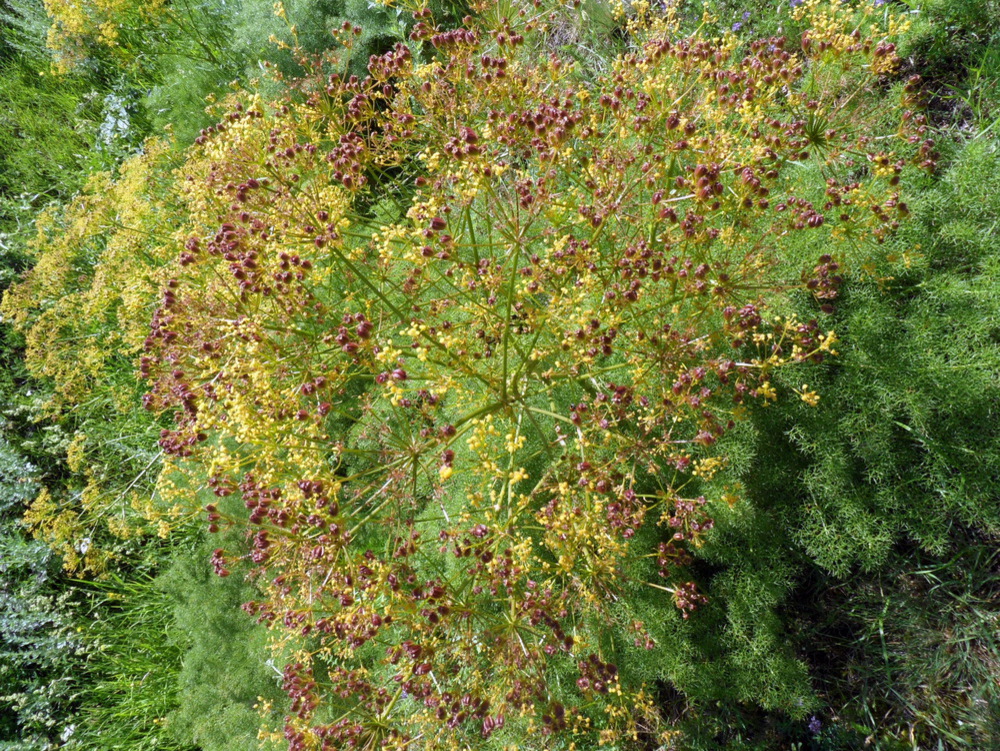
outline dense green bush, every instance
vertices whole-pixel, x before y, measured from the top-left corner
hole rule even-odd
[[[167,731],[174,740],[208,751],[241,751],[256,747],[258,728],[269,713],[263,706],[284,707],[284,695],[280,688],[281,655],[269,653],[267,630],[241,611],[241,605],[257,596],[255,589],[240,577],[218,578],[209,563],[213,540],[203,540],[200,544],[177,552],[170,567],[161,577],[158,584],[171,597],[173,620],[170,630],[172,641],[182,653],[182,664],[177,680],[177,706],[166,720]]]
[[[988,561],[973,568],[979,581],[967,580],[968,563],[946,563],[957,556],[963,561],[1000,533],[1000,431],[1000,301],[995,294],[1000,244],[992,230],[1000,213],[1000,156],[994,144],[977,141],[959,149],[950,168],[939,180],[925,181],[911,207],[914,217],[889,244],[884,262],[857,257],[830,322],[843,337],[838,353],[812,378],[823,395],[815,409],[789,399],[759,411],[737,438],[733,453],[748,458],[728,480],[742,482],[752,503],[742,519],[720,520],[705,556],[727,571],[716,575],[716,585],[755,595],[761,606],[746,622],[771,635],[773,645],[761,653],[774,661],[781,642],[807,659],[821,703],[832,690],[854,717],[837,705],[825,711],[897,737],[914,723],[917,743],[974,746],[995,737],[996,700],[988,681],[996,643],[985,637],[997,617],[986,593],[995,581]],[[850,613],[856,628],[871,628],[874,622],[895,641],[891,665],[882,673],[884,643],[860,638],[851,659],[840,664],[821,656],[812,619],[834,619],[837,611]],[[951,671],[923,686],[917,699],[902,677],[935,675],[928,662],[955,648],[966,650],[970,679]],[[864,716],[852,670],[866,670],[884,694],[882,716]],[[967,685],[975,686],[974,697],[956,716],[947,710]],[[937,585],[906,586],[912,580],[928,581],[926,567],[934,561]],[[738,654],[746,650],[747,637],[732,631],[730,643]],[[939,635],[943,632],[966,634],[960,647]],[[800,385],[793,380],[777,379],[788,392]],[[872,577],[887,584],[883,592],[872,587]],[[811,601],[822,595],[824,607],[812,610]],[[807,315],[812,304],[804,299],[798,313]]]
[[[782,523],[814,559],[829,570],[843,574],[855,565],[870,570],[880,565],[896,540],[904,536],[930,551],[945,551],[949,531],[956,523],[989,535],[1000,532],[1000,490],[996,469],[1000,464],[1000,439],[996,418],[1000,403],[1000,353],[997,348],[1000,320],[1000,304],[994,292],[1000,249],[992,230],[1000,209],[997,153],[992,145],[974,144],[962,153],[943,181],[915,202],[916,221],[902,229],[891,245],[893,261],[868,273],[858,268],[835,315],[836,330],[844,332],[840,356],[828,366],[822,380],[827,397],[816,411],[762,412],[757,422],[768,438],[761,444],[772,449],[759,463],[753,479],[762,497],[781,498],[792,477],[809,501],[783,509]]]
[[[346,22],[362,29],[346,65],[349,73],[364,76],[371,54],[381,54],[405,38],[413,22],[410,13],[364,0],[289,0],[282,4],[283,15],[277,15],[272,0],[241,0],[235,3],[207,3],[196,6],[202,16],[201,32],[210,36],[211,57],[206,57],[199,41],[179,33],[171,33],[164,40],[146,103],[156,132],[168,126],[182,145],[188,145],[197,135],[199,130],[214,124],[214,116],[206,113],[206,102],[229,90],[232,84],[245,85],[254,79],[262,79],[262,90],[270,97],[281,91],[265,74],[273,69],[289,76],[301,75],[304,70],[296,61],[292,47],[308,54],[318,54],[334,45],[332,33]],[[436,0],[429,6],[448,19],[447,4]],[[457,3],[451,11],[461,15],[462,7]]]

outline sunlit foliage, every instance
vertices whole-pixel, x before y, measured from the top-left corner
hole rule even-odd
[[[441,29],[428,9],[416,8],[410,41],[370,60],[365,78],[332,73],[362,31],[345,23],[336,54],[300,61],[309,70],[278,103],[244,91],[230,97],[222,122],[204,132],[171,176],[154,146],[114,183],[95,184],[48,235],[43,222],[37,269],[5,299],[3,310],[27,332],[31,367],[55,380],[59,397],[80,402],[112,358],[137,358],[149,409],[175,418],[161,433],[160,505],[190,515],[208,490],[219,498],[205,507],[211,529],[246,528],[249,554],[212,556],[219,575],[245,567],[264,593],[245,609],[268,625],[290,659],[282,676],[292,711],[278,734],[292,749],[487,744],[629,743],[671,737],[655,701],[655,682],[668,678],[666,652],[706,600],[689,563],[712,529],[714,513],[741,503],[737,493],[701,493],[728,459],[716,446],[749,409],[775,400],[774,371],[795,368],[801,376],[797,397],[812,406],[824,397],[808,386],[810,365],[835,354],[836,334],[811,318],[790,316],[773,305],[789,290],[807,291],[819,318],[837,296],[846,249],[886,239],[908,212],[897,186],[907,165],[935,166],[909,82],[891,111],[870,118],[863,103],[896,72],[895,19],[885,28],[837,3],[805,2],[795,13],[810,29],[799,39],[770,38],[741,49],[736,38],[682,34],[672,12],[636,4],[620,18],[629,50],[596,80],[557,54],[552,41],[576,11],[560,6],[485,3],[457,29]],[[57,512],[38,501],[31,520],[43,532]],[[73,259],[96,252],[93,276],[78,273]],[[788,254],[789,237],[813,237]]]

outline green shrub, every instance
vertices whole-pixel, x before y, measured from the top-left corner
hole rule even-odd
[[[183,654],[177,689],[177,708],[168,716],[167,729],[177,742],[193,745],[204,751],[242,751],[256,747],[258,729],[265,715],[258,711],[258,705],[283,706],[283,694],[280,689],[280,655],[268,653],[268,631],[240,610],[240,606],[256,596],[255,589],[240,577],[220,578],[214,575],[210,563],[211,539],[179,553],[159,582],[173,602],[172,639]]]
[[[1000,487],[995,471],[1000,462],[1000,435],[994,415],[1000,401],[999,302],[994,292],[1000,246],[990,230],[1000,212],[1000,161],[994,148],[984,144],[967,147],[938,187],[922,193],[912,206],[916,218],[890,243],[889,262],[865,271],[866,259],[859,258],[831,324],[844,336],[839,356],[826,365],[817,380],[825,396],[816,410],[792,403],[779,409],[759,411],[754,423],[761,436],[758,461],[746,481],[757,498],[766,499],[800,548],[829,571],[843,575],[856,566],[869,571],[879,568],[898,539],[909,539],[930,552],[943,553],[955,523],[990,535],[1000,531]]]
[[[927,565],[927,561],[947,561],[968,546],[966,536],[994,539],[1000,530],[1000,437],[996,417],[1000,400],[1000,302],[995,293],[1000,245],[992,229],[1000,212],[1000,155],[994,145],[977,141],[959,149],[949,170],[940,179],[911,186],[913,218],[888,245],[883,262],[863,249],[846,263],[850,271],[830,323],[843,337],[838,354],[810,376],[823,396],[815,409],[790,399],[756,412],[751,423],[734,436],[734,454],[751,457],[724,480],[742,483],[752,503],[744,518],[720,519],[706,558],[727,568],[715,581],[737,580],[749,592],[767,591],[765,581],[780,582],[771,603],[777,630],[808,662],[822,701],[839,702],[827,712],[843,717],[839,731],[848,732],[852,722],[890,742],[916,721],[920,748],[974,746],[995,737],[995,697],[981,681],[991,671],[997,643],[992,631],[996,616],[982,597],[991,576],[986,562]],[[822,648],[842,649],[832,627],[840,611],[862,631],[841,663],[821,656]],[[868,707],[852,670],[883,668],[866,690],[882,692],[878,712]],[[784,377],[775,380],[787,394],[800,384]],[[803,299],[797,312],[805,317],[813,304]],[[886,638],[893,642],[891,657],[884,657]],[[766,629],[767,615],[752,620]],[[846,686],[860,692],[845,699]]]

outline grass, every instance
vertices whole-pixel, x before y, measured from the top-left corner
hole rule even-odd
[[[101,582],[75,582],[90,607],[84,621],[90,623],[86,635],[93,644],[92,657],[86,666],[78,715],[77,732],[69,748],[108,751],[145,751],[149,750],[186,751],[194,747],[175,741],[165,730],[164,723],[167,715],[177,707],[179,690],[178,677],[184,651],[168,637],[173,618],[172,600],[149,572],[135,574],[118,573]]]
[[[815,645],[807,657],[814,667],[820,694],[828,704],[823,723],[859,734],[867,747],[878,749],[993,749],[1000,741],[1000,648],[996,636],[1000,620],[1000,555],[993,541],[971,540],[947,558],[936,558],[902,545],[887,568],[873,576],[859,574],[845,580],[819,579],[802,591],[803,598],[812,598],[816,620],[796,636],[800,643]]]

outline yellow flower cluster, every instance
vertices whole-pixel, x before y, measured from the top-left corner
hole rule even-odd
[[[132,0],[43,0],[44,9],[52,22],[47,35],[47,45],[55,54],[56,69],[62,73],[70,72],[87,57],[92,45],[108,48],[114,47],[119,41],[121,29],[138,23],[157,25],[172,14],[165,0],[137,3]]]
[[[307,747],[363,735],[373,747],[419,737],[449,748],[512,723],[585,743],[619,744],[660,723],[643,676],[621,674],[601,649],[635,621],[624,593],[638,588],[659,598],[667,618],[687,618],[704,600],[685,565],[710,531],[713,503],[697,491],[726,470],[718,441],[750,406],[777,400],[773,372],[832,356],[835,338],[816,323],[773,316],[768,303],[790,288],[811,292],[819,305],[837,296],[839,265],[829,253],[803,263],[783,256],[792,233],[831,248],[890,232],[899,211],[890,175],[856,178],[856,154],[870,152],[870,135],[851,124],[871,77],[887,72],[891,50],[845,28],[850,15],[839,3],[807,3],[814,27],[802,52],[783,39],[763,40],[737,55],[736,40],[679,35],[677,18],[638,3],[625,16],[635,46],[593,82],[548,50],[543,28],[578,12],[558,3],[511,15],[490,3],[463,28],[443,30],[419,7],[412,37],[437,51],[432,62],[418,63],[404,44],[370,60],[368,78],[341,77],[318,64],[286,100],[267,104],[248,91],[232,96],[174,173],[162,178],[166,152],[152,147],[113,183],[108,177],[42,230],[36,270],[5,299],[3,311],[27,332],[34,372],[53,378],[64,404],[87,398],[115,355],[136,361],[148,387],[146,406],[174,417],[158,438],[165,457],[158,498],[182,517],[205,509],[211,529],[244,526],[251,549],[242,559],[264,592],[250,607],[295,657],[283,678],[299,709],[285,731]],[[32,511],[34,524],[52,516],[68,529],[77,522],[44,498]],[[629,636],[639,650],[656,649],[656,639],[642,628]],[[786,179],[815,158],[814,185]],[[104,495],[91,491],[84,512],[99,515]],[[212,563],[225,576],[234,562],[220,549]],[[885,136],[906,150],[906,126]],[[168,533],[169,520],[149,514],[159,533]],[[815,405],[817,393],[803,386],[800,397]]]

